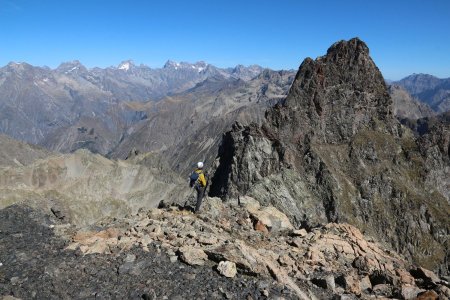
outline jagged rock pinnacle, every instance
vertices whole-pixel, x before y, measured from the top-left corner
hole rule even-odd
[[[448,163],[446,147],[434,148],[434,157],[420,153],[417,144],[423,144],[414,139],[413,134],[400,127],[392,112],[392,100],[388,93],[383,77],[370,56],[368,47],[360,40],[356,38],[332,44],[325,55],[314,60],[307,58],[301,65],[284,104],[275,106],[266,112],[266,121],[263,125],[235,126],[224,137],[219,153],[219,165],[212,179],[210,195],[223,197],[252,196],[265,205],[270,203],[288,215],[293,223],[306,227],[314,227],[327,222],[348,222],[387,242],[416,262],[427,262],[427,267],[447,273],[448,269],[445,262],[446,241],[428,229],[435,228],[442,232],[448,231],[448,188],[439,182],[446,182]],[[444,166],[438,171],[428,171],[426,161],[435,166]],[[446,135],[439,133],[437,139],[449,141]],[[427,248],[431,255],[424,257],[422,248]],[[425,217],[428,212],[433,217]]]
[[[369,55],[369,50],[366,44],[357,38],[346,41],[341,41],[334,44],[328,49],[327,54],[314,60],[307,58],[301,65],[284,105],[290,112],[290,117],[296,125],[300,125],[303,131],[310,132],[319,139],[326,142],[339,142],[347,140],[360,129],[368,126],[375,120],[383,120],[387,125],[387,130],[392,131],[394,119],[392,112],[392,102],[381,73]],[[286,123],[280,121],[280,117],[285,118],[285,112],[274,110],[268,114],[268,120],[273,120],[277,123]]]

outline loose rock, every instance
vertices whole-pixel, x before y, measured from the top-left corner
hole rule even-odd
[[[236,265],[234,262],[226,261],[221,261],[218,266],[217,268],[220,274],[226,277],[227,277],[231,278],[236,276],[237,272]]]
[[[190,265],[204,265],[204,264],[208,257],[203,250],[196,248],[191,247],[189,246],[185,246],[187,247],[182,247],[179,249],[180,255],[181,260],[186,263]]]

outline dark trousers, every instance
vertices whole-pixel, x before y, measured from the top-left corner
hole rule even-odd
[[[195,212],[197,212],[201,209],[200,208],[204,194],[205,189],[204,188],[200,186],[196,186],[195,188],[197,192],[197,201],[196,203]]]

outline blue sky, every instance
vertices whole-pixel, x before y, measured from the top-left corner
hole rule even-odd
[[[160,67],[168,60],[195,62],[201,60],[222,67],[256,64],[275,69],[297,69],[305,57],[316,57],[324,54],[329,46],[336,41],[358,36],[368,44],[373,58],[387,79],[399,79],[412,73],[428,73],[440,77],[450,77],[450,0],[382,0],[364,1],[348,0],[324,1],[263,0],[193,1],[83,0],[70,1],[38,0],[0,0],[0,67],[11,61],[26,62],[34,65],[55,67],[64,61],[79,60],[88,67],[117,65],[123,60],[130,59],[154,67]]]

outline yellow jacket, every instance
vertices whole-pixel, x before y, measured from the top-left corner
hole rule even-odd
[[[203,188],[204,187],[206,186],[206,180],[202,169],[196,169],[195,172],[199,174],[198,180],[197,180]]]

